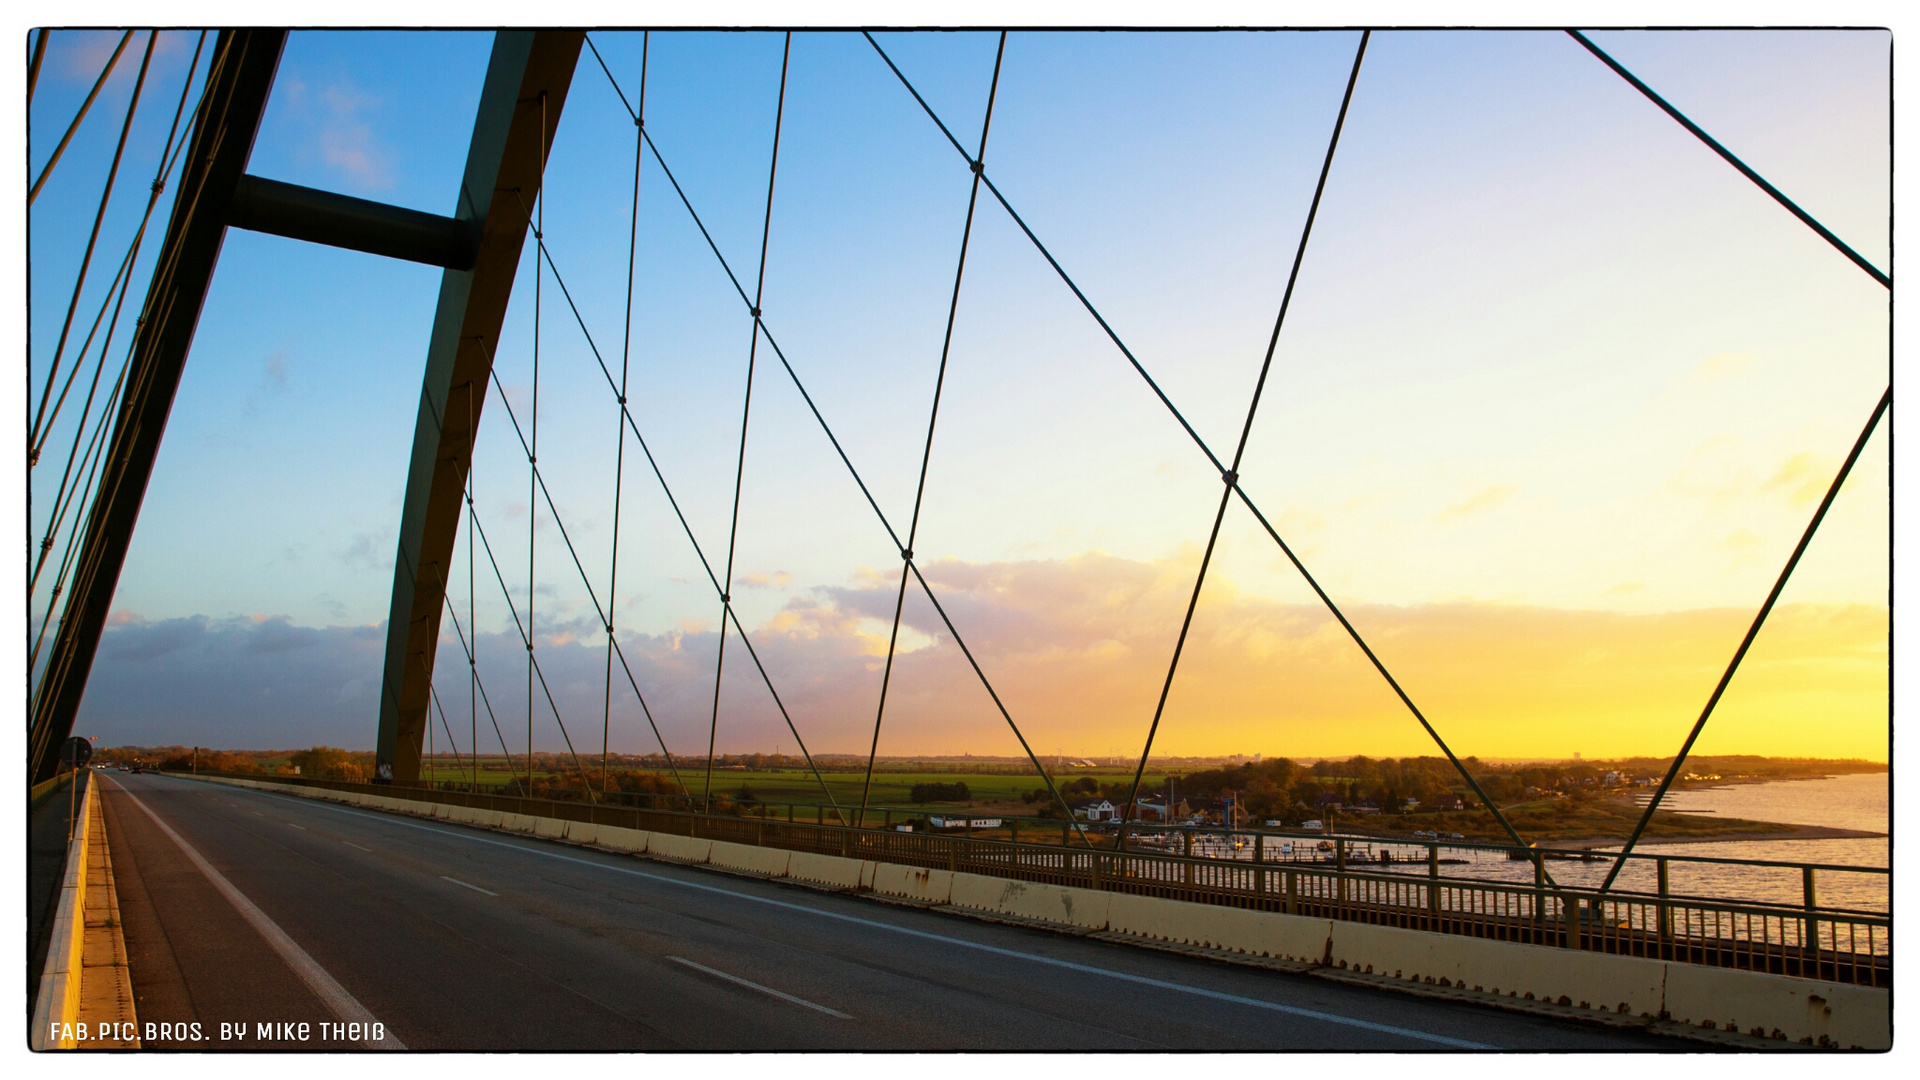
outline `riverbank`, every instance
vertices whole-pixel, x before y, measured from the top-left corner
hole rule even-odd
[[[1668,835],[1642,838],[1636,846],[1641,847],[1669,844],[1690,844],[1720,842],[1754,842],[1800,840],[1867,839],[1887,837],[1888,833],[1852,829],[1817,826],[1795,826],[1774,824],[1770,830],[1725,832],[1702,835]],[[1627,835],[1555,839],[1538,842],[1540,847],[1551,850],[1578,851],[1617,847],[1626,843]]]

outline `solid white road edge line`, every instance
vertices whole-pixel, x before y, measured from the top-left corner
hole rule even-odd
[[[381,813],[351,810],[317,801],[301,799],[300,804],[400,827],[417,829],[456,839],[495,846],[705,892],[712,893],[913,937],[1136,984],[1372,1031],[1463,1050],[1498,1050],[1497,1046],[1171,982],[999,947],[754,895],[527,846],[469,834],[465,831],[404,821]]]
[[[289,965],[295,973],[342,1022],[371,1025],[379,1021],[275,923],[182,837],[130,790],[115,782],[116,786],[165,833]],[[380,1042],[366,1041],[368,1045],[381,1049],[402,1050],[408,1049],[389,1028],[385,1028],[386,1038]]]
[[[854,1019],[849,1015],[833,1009],[709,967],[681,957],[669,955],[667,959],[724,980],[771,996],[779,999],[843,1019]]]

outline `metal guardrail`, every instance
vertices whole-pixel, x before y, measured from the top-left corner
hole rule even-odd
[[[632,828],[699,838],[1297,915],[1879,987],[1892,984],[1891,915],[1818,905],[1810,884],[1814,870],[1887,873],[1870,868],[1680,856],[1638,856],[1658,865],[1658,892],[1600,891],[1556,885],[1546,872],[1549,851],[1445,841],[1418,844],[1427,848],[1426,875],[1355,868],[1344,857],[1355,842],[1417,846],[1402,840],[1231,831],[1257,837],[1254,860],[1192,855],[1190,838],[1180,853],[1116,848],[1113,835],[1083,837],[1068,824],[1049,820],[1045,843],[1031,827],[1023,840],[1016,820],[1009,839],[852,826],[826,820],[831,809],[819,809],[815,821],[797,820],[796,804],[737,804],[734,814],[709,814],[672,806],[680,797],[596,792],[596,800],[537,798],[461,790],[465,784],[377,785],[307,778],[234,773],[222,775]],[[1677,894],[1667,888],[1670,861],[1801,869],[1809,883],[1805,902],[1799,906]],[[1440,848],[1499,851],[1533,863],[1531,884],[1442,875]],[[1261,848],[1267,836],[1333,841],[1332,862],[1267,861]],[[1157,828],[1128,825],[1130,836]]]

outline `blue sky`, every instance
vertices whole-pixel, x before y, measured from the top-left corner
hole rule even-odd
[[[1336,597],[1372,615],[1390,663],[1424,666],[1466,753],[1657,751],[1678,740],[1888,377],[1886,293],[1563,35],[1548,33],[1375,34],[1242,472],[1250,491]],[[227,240],[82,716],[109,740],[369,744],[404,467],[438,271],[236,231]],[[1204,460],[1006,215],[984,196],[974,230],[916,552],[947,581],[1040,745],[1090,753],[1139,745],[1218,495]],[[1358,39],[1357,33],[1012,35],[985,159],[993,179],[1219,454],[1236,438]],[[908,518],[969,186],[965,165],[859,35],[799,34],[794,40],[765,283],[767,323],[891,520]],[[816,749],[864,746],[898,565],[889,542],[762,340],[742,497],[735,597]],[[1881,267],[1888,261],[1887,34],[1606,34],[1597,40]],[[1230,752],[1417,752],[1418,733],[1311,613],[1312,596],[1239,507],[1230,510],[1195,633],[1193,689],[1177,685],[1166,731],[1170,751]],[[491,40],[484,33],[307,33],[292,35],[251,168],[260,175],[448,213]],[[630,364],[637,418],[715,568],[724,558],[751,321],[650,155],[642,167]],[[650,46],[647,129],[747,287],[756,269],[781,56],[779,35],[657,33]],[[1845,714],[1852,747],[1884,742],[1885,660],[1866,631],[1888,594],[1886,440],[1878,435],[1785,598],[1811,622],[1777,664],[1823,667],[1793,708]],[[619,371],[634,128],[591,54],[583,53],[548,172],[546,239],[601,355]],[[629,439],[617,610],[677,751],[704,739],[718,603]],[[541,463],[566,525],[605,599],[617,410],[550,274],[540,304]],[[1010,743],[929,611],[910,602],[897,751],[1009,752]],[[44,365],[129,81],[128,62],[34,211],[34,364]],[[537,609],[570,729],[599,725],[602,661],[591,606],[543,506],[537,519]],[[996,36],[886,34],[881,42],[964,144],[978,140]],[[487,407],[475,472],[480,518],[524,607],[528,514],[527,465],[497,397]],[[1587,745],[1528,735],[1584,697],[1578,664],[1632,655],[1695,616],[1712,626],[1684,678],[1632,667]],[[34,154],[87,90],[101,42],[59,34],[34,105]],[[750,668],[729,657],[721,746],[764,750],[786,735]],[[507,609],[482,560],[476,601],[491,694],[525,705]],[[530,401],[535,272],[528,248],[497,369],[524,424]],[[1497,661],[1545,637],[1565,643],[1535,707],[1508,704]],[[1777,698],[1729,704],[1728,739],[1780,747]],[[630,99],[639,88],[639,34],[594,35]],[[176,94],[192,39],[174,33],[156,62],[156,83]],[[647,749],[629,691],[615,706],[615,748]],[[1478,641],[1486,670],[1448,682],[1445,650]],[[442,694],[466,713],[465,675],[442,649]],[[1252,699],[1210,697],[1207,679],[1252,681]],[[118,210],[102,244],[117,257],[132,226]],[[1109,662],[1125,692],[1087,694]],[[536,743],[560,742],[543,707]]]

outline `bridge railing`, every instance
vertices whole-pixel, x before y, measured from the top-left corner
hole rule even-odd
[[[1006,838],[843,824],[826,807],[806,821],[797,804],[734,804],[730,813],[698,812],[679,797],[609,793],[558,799],[496,794],[464,784],[376,785],[298,777],[219,774],[639,829],[685,836],[1195,902],[1563,948],[1884,987],[1892,982],[1891,917],[1886,913],[1820,904],[1810,887],[1801,904],[1676,893],[1668,888],[1667,863],[1800,870],[1810,883],[1815,871],[1887,875],[1886,869],[1689,856],[1633,856],[1658,862],[1657,891],[1597,890],[1558,883],[1547,870],[1554,852],[1511,846],[1260,832],[1248,858],[1194,854],[1193,835],[1221,836],[1229,830],[1181,830],[1181,840],[1156,851],[1148,835],[1170,836],[1165,827],[1130,825],[1124,850],[1115,832],[1085,834],[1057,820],[1033,820]],[[1532,881],[1497,881],[1442,872],[1441,849],[1488,851],[1532,865]],[[1363,845],[1427,848],[1425,863],[1403,859],[1391,870],[1347,859]],[[1296,850],[1267,859],[1268,842],[1276,840]],[[1321,839],[1335,850],[1318,852]]]

